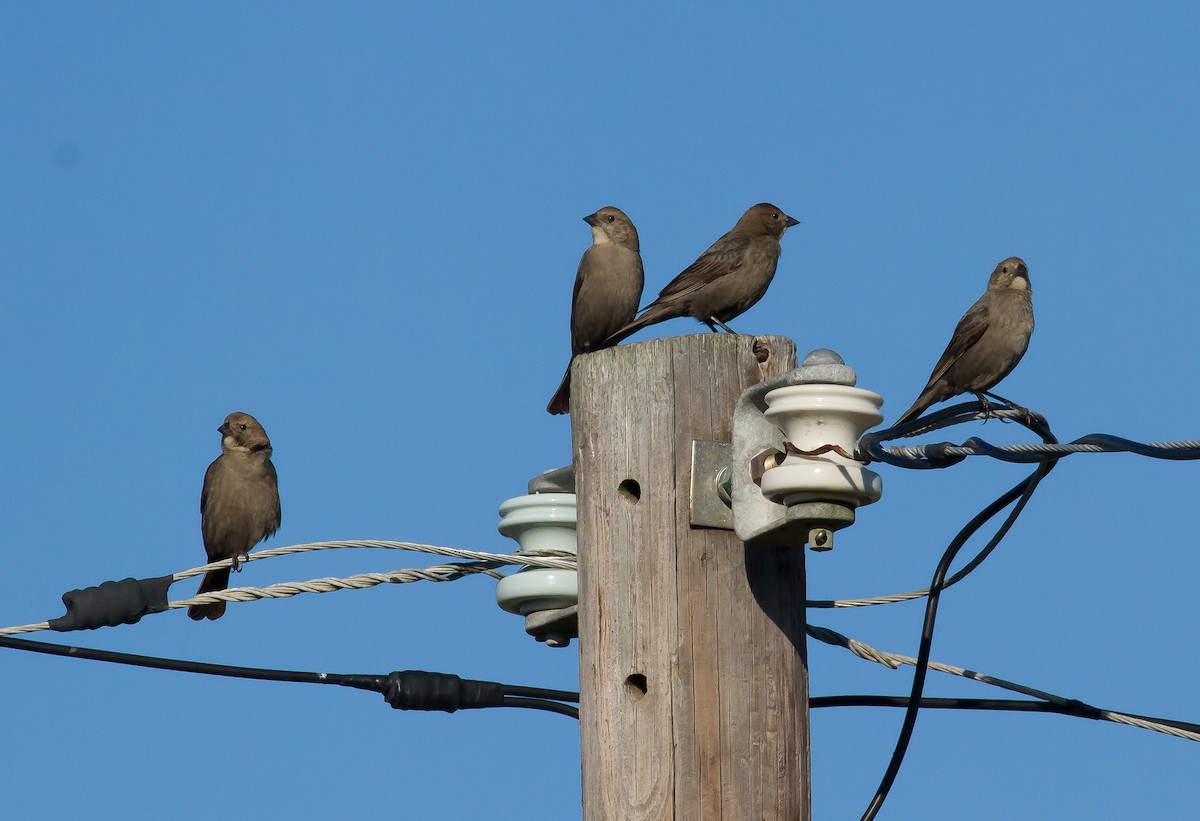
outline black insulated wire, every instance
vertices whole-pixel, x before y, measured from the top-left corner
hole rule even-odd
[[[912,690],[901,731],[887,769],[862,821],[874,819],[894,782],[911,738],[917,714],[923,702],[921,696],[927,672],[937,608],[941,591],[964,577],[984,561],[1007,533],[1041,481],[1060,460],[1071,453],[1065,446],[1094,446],[1101,452],[1126,452],[1148,457],[1178,461],[1200,459],[1200,442],[1190,441],[1156,444],[1140,442],[1107,434],[1089,434],[1061,447],[1044,417],[1036,413],[1002,409],[999,418],[1018,423],[1042,438],[1042,446],[996,446],[979,437],[972,437],[959,446],[946,442],[892,450],[885,446],[885,442],[919,435],[950,426],[979,419],[990,407],[979,401],[958,404],[891,428],[864,435],[857,444],[856,457],[866,462],[877,461],[909,469],[942,469],[961,462],[967,456],[950,451],[960,447],[1007,463],[1038,464],[1037,469],[1025,480],[1004,494],[973,519],[955,538],[942,556],[927,594],[926,609]],[[1000,528],[980,553],[952,577],[946,578],[950,565],[966,541],[985,523],[1015,500],[1016,504]]]
[[[500,706],[522,708],[539,709],[545,711],[558,713],[579,720],[579,709],[572,705],[541,699],[510,697],[506,697]]]
[[[876,792],[860,820],[871,821],[877,816],[898,774],[912,737],[927,675],[938,605],[950,566],[969,538],[991,519],[1015,501],[1017,505],[987,547],[972,563],[976,567],[1008,531],[1038,485],[1057,463],[1057,458],[1042,463],[1025,479],[1004,493],[968,522],[953,539],[941,557],[929,588],[921,637],[909,700],[900,732],[890,760]],[[1015,421],[1041,436],[1045,444],[1058,444],[1043,417],[1030,415]],[[959,405],[933,415],[947,420],[961,414],[966,422],[982,409],[982,403],[964,403],[969,413],[951,413],[965,406]],[[919,419],[900,427],[906,427],[924,421]],[[927,425],[921,424],[922,431]]]
[[[920,709],[944,709],[990,711],[1011,711],[1051,713],[1094,720],[1104,720],[1103,710],[1075,700],[1064,704],[1052,702],[1020,699],[925,698],[921,698]],[[813,696],[810,700],[810,708],[814,709],[830,707],[890,707],[907,708],[911,702],[908,697],[872,695]],[[1200,734],[1200,724],[1170,719],[1121,712],[1121,715],[1173,727],[1177,729]]]
[[[397,709],[437,710],[452,712],[458,709],[476,709],[492,707],[509,707],[537,709],[578,718],[577,708],[557,702],[580,700],[577,692],[555,690],[464,679],[450,674],[415,671],[394,672],[388,675],[345,674],[254,668],[147,656],[0,636],[0,647],[52,655],[188,673],[267,681],[336,685],[380,693]]]
[[[966,456],[939,453],[943,448],[955,446],[949,442],[923,446],[927,456],[921,457],[893,454],[883,444],[896,439],[912,437],[953,425],[977,420],[987,408],[979,401],[960,403],[893,427],[865,434],[856,445],[856,458],[867,462],[876,461],[911,469],[942,469],[962,461]],[[1057,444],[1044,418],[1035,413],[992,417],[1005,421],[1015,422],[1027,428],[1047,442]]]
[[[1032,464],[1053,461],[1076,452],[1130,453],[1151,458],[1176,461],[1200,460],[1200,441],[1193,440],[1165,443],[1148,443],[1108,434],[1098,433],[1086,435],[1064,444],[1048,436],[1049,429],[1044,417],[1034,413],[1027,415],[1009,411],[995,418],[1020,424],[1042,437],[1044,445],[1062,446],[1063,450],[1053,447],[1024,449],[1020,446],[997,446],[979,437],[972,437],[959,444],[944,442],[907,446],[907,453],[885,446],[886,442],[919,435],[938,429],[979,419],[985,408],[981,402],[965,402],[894,427],[865,434],[856,445],[856,458],[866,462],[876,461],[910,469],[940,469],[952,466],[967,458],[966,454],[948,452],[956,448],[970,449],[981,455],[1009,463]],[[1064,449],[1076,446],[1093,446],[1099,451],[1068,451]]]

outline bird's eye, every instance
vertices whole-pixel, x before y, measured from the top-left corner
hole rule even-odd
[[[247,429],[247,425],[243,423],[244,424],[239,424],[239,428],[241,431],[245,431]]]
[[[1003,273],[1008,273],[1008,271],[1007,267],[1003,267],[1002,270]]]
[[[772,214],[772,219],[778,220],[780,216],[779,213],[775,212],[773,213]]]
[[[615,216],[611,214],[607,216],[607,219],[610,223],[615,221]]]

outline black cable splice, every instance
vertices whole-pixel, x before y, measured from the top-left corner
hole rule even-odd
[[[926,459],[929,468],[942,468],[949,467],[966,459],[966,455],[948,455],[946,452],[947,449],[954,446],[952,442],[942,442],[928,445],[925,446]]]
[[[503,686],[498,683],[463,679],[455,675],[408,670],[388,674],[383,692],[384,698],[394,709],[454,712],[460,709],[506,706]]]
[[[144,579],[127,578],[119,581],[107,581],[97,586],[68,591],[61,598],[68,611],[65,615],[49,621],[50,628],[60,632],[96,629],[103,627],[137,623],[144,615],[162,612],[168,609],[167,590],[174,581],[173,576]]]
[[[51,655],[191,673],[257,680],[336,685],[382,693],[392,706],[401,709],[445,710],[491,707],[522,707],[558,713],[578,719],[578,709],[558,701],[579,701],[579,693],[464,679],[454,675],[416,671],[395,672],[389,675],[345,674],[253,668],[147,656],[0,636],[0,647]],[[405,705],[405,694],[415,704]],[[452,709],[442,705],[457,703]]]

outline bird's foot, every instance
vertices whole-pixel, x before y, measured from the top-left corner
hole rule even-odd
[[[1016,417],[1002,417],[1003,422],[1011,422],[1018,418],[1027,425],[1033,424],[1035,419],[1040,417],[1039,415],[1025,407],[1008,402],[1008,408],[1015,413]]]
[[[985,412],[1000,419],[1005,423],[1013,421],[1018,418],[1027,424],[1032,424],[1035,419],[1040,418],[1040,416],[1027,408],[996,394],[985,392],[976,395],[985,406]],[[1000,417],[991,410],[992,405],[988,401],[986,397],[990,397],[995,400],[1008,410],[1013,412],[1014,416]]]
[[[989,401],[986,395],[979,393],[975,393],[976,399],[981,403],[984,425],[990,418],[1001,418],[996,416],[993,403]]]
[[[232,561],[231,570],[234,572],[242,572],[241,562],[248,562],[249,558],[248,553],[241,553],[233,556]]]

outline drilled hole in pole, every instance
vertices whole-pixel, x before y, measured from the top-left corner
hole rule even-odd
[[[630,700],[635,702],[641,700],[648,692],[647,680],[645,675],[635,673],[626,678],[625,683],[626,693]]]
[[[626,479],[620,483],[618,487],[619,495],[627,502],[631,504],[636,504],[640,501],[641,491],[639,483],[632,479]]]

